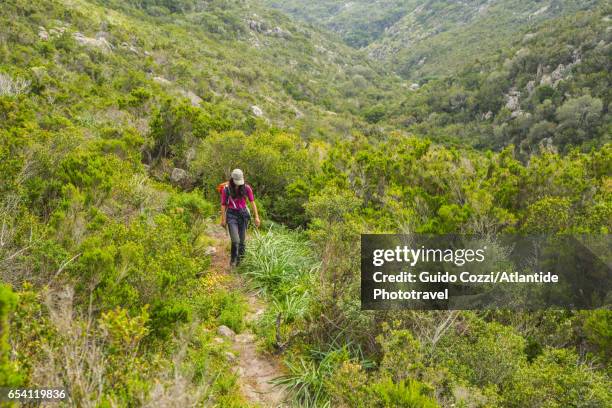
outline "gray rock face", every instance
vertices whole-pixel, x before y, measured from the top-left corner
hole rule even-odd
[[[289,32],[284,30],[280,27],[276,27],[267,31],[266,34],[269,35],[282,38],[288,38],[291,36]]]
[[[253,19],[248,19],[246,22],[250,30],[264,35],[277,37],[282,38],[290,38],[291,34],[289,31],[285,30],[279,26],[270,29],[266,23],[262,21],[257,20],[257,16],[255,14]]]
[[[202,99],[196,94],[192,91],[188,90],[182,90],[181,93],[183,95],[189,100],[192,106],[199,106],[202,101]]]
[[[527,83],[526,88],[530,96],[534,91],[535,89],[535,81],[532,80]]]
[[[103,37],[93,38],[84,36],[81,32],[74,32],[74,39],[80,44],[86,46],[98,48],[103,51],[108,52],[112,51],[112,47],[110,43]]]
[[[551,73],[551,79],[555,82],[557,82],[563,79],[566,68],[564,64],[559,64],[557,68]]]
[[[259,107],[255,105],[254,105],[252,106],[251,107],[251,112],[252,112],[254,116],[258,117],[262,117],[263,115],[263,110]]]
[[[232,338],[232,339],[236,336],[235,332],[228,327],[224,325],[222,325],[218,327],[217,332],[219,335],[228,338]]]
[[[183,182],[188,178],[188,174],[185,170],[178,168],[173,168],[170,178],[173,183],[177,183],[178,184]]]
[[[573,50],[572,57],[573,61],[567,64],[559,64],[553,71],[548,74],[541,75],[540,84],[555,87],[563,80],[570,76],[572,72],[572,68],[581,63],[582,61],[581,56],[579,50]],[[538,74],[540,73],[540,69],[538,67]]]
[[[154,76],[156,77],[153,77],[153,81],[159,84],[164,85],[170,85],[171,83],[171,81],[163,77],[158,76]]]
[[[40,26],[39,29],[38,35],[41,40],[46,41],[49,39],[49,34],[44,27]]]
[[[520,103],[519,99],[520,97],[520,93],[515,89],[511,89],[508,94],[506,98],[507,98],[506,107],[507,108],[511,111],[516,111],[520,109]]]
[[[141,54],[140,53],[138,49],[134,46],[126,42],[122,42],[124,43],[121,43],[121,48],[122,48],[131,52],[137,55]]]
[[[541,77],[540,84],[543,85],[547,85],[551,86],[553,85],[553,81],[552,80],[551,75],[545,74]]]
[[[263,22],[252,19],[251,20],[247,20],[247,23],[249,27],[252,31],[260,32],[261,33],[265,32],[267,28]]]

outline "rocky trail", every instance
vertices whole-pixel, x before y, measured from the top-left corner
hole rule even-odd
[[[237,355],[235,371],[238,376],[241,392],[249,403],[259,407],[274,408],[285,407],[286,394],[282,388],[274,386],[270,381],[284,374],[281,364],[277,357],[258,351],[256,335],[249,329],[265,311],[265,304],[258,294],[245,290],[245,295],[247,299],[248,309],[245,319],[247,327],[243,332],[236,334],[230,331],[226,336],[231,342],[231,349]],[[209,233],[215,242],[215,251],[212,255],[212,261],[211,268],[227,274],[232,274],[236,279],[240,288],[247,288],[244,279],[229,268],[229,238],[225,230],[219,226],[211,226]]]

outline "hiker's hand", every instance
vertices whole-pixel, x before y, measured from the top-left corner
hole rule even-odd
[[[220,223],[221,227],[225,228],[226,226],[226,220],[222,219]]]
[[[259,227],[261,223],[259,217],[256,217],[255,219],[255,223],[256,227]]]

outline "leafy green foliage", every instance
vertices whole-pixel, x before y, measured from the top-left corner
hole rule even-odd
[[[305,324],[304,320],[308,313],[312,300],[310,287],[314,276],[319,266],[312,249],[302,234],[279,228],[273,228],[264,233],[255,232],[249,240],[246,255],[241,266],[241,271],[250,278],[253,285],[267,295],[271,305],[266,314],[262,324],[261,331],[266,338],[269,346],[274,345],[279,347],[277,336],[291,336]]]
[[[430,391],[426,386],[415,381],[407,381],[403,380],[397,383],[393,383],[390,379],[375,384],[371,387],[374,395],[379,401],[375,402],[372,406],[381,407],[428,408],[436,408],[438,406],[433,399],[427,396]]]
[[[561,407],[574,404],[578,401],[586,406],[603,407],[608,406],[611,402],[609,390],[609,380],[597,373],[590,370],[582,364],[577,364],[577,356],[573,351],[563,350],[547,350],[530,365],[525,367],[517,374],[516,379],[507,393],[508,407],[531,407],[542,406]]]
[[[253,188],[257,199],[263,198],[265,207],[269,216],[278,221],[291,220],[295,214],[291,211],[300,207],[293,202],[303,197],[295,180],[314,171],[312,154],[304,148],[300,140],[294,135],[276,131],[258,132],[248,136],[242,132],[233,132],[215,133],[205,140],[197,150],[196,157],[192,164],[192,170],[203,178],[206,191],[213,200],[219,200],[216,188],[219,182],[228,181],[231,169],[240,168],[246,173],[246,180]]]
[[[316,0],[305,2],[297,0],[265,0],[267,4],[280,9],[297,18],[326,28],[337,33],[349,45],[359,48],[364,47],[371,56],[393,65],[396,71],[410,78],[419,79],[454,73],[465,65],[489,55],[508,45],[512,38],[522,37],[523,32],[539,22],[594,7],[605,2],[568,0],[556,1],[517,1],[513,0],[495,1],[475,0],[467,2],[460,2],[445,0],[392,0],[379,1],[374,5],[370,1],[358,0],[348,3],[337,0]]]
[[[244,269],[246,274],[251,277],[256,285],[273,296],[281,297],[300,288],[300,283],[305,284],[313,270],[317,267],[312,251],[306,244],[303,237],[293,232],[279,230],[262,233],[255,233],[253,238],[249,240],[249,250],[244,260]]]
[[[10,286],[0,285],[0,383],[21,386],[64,385],[77,406],[245,406],[238,381],[213,333],[223,323],[239,333],[245,326],[243,297],[209,257],[215,249],[207,228],[219,211],[216,187],[235,166],[244,170],[264,217],[306,231],[293,231],[281,226],[250,235],[248,252],[240,271],[266,297],[269,306],[255,329],[267,347],[285,355],[289,374],[278,381],[292,389],[296,404],[320,406],[571,406],[583,399],[588,406],[608,406],[610,327],[608,311],[519,313],[493,312],[374,313],[361,311],[359,301],[359,233],[367,232],[478,233],[609,233],[612,228],[612,151],[609,144],[608,8],[597,8],[540,24],[538,20],[575,10],[578,3],[569,1],[534,16],[530,35],[511,45],[496,38],[473,45],[502,44],[503,48],[458,71],[456,67],[474,56],[460,47],[431,56],[418,71],[425,76],[435,62],[460,52],[450,77],[424,78],[416,89],[315,28],[302,26],[249,1],[4,1],[0,16],[0,278]],[[388,25],[417,19],[421,28],[444,28],[430,38],[464,41],[496,20],[500,34],[523,29],[524,17],[538,2],[493,2],[484,17],[472,13],[482,2],[428,2],[429,7],[408,16],[397,1],[376,8],[371,22],[356,28],[347,40],[358,45],[381,40]],[[508,28],[508,6],[519,11],[516,27]],[[339,13],[355,18],[366,3],[354,1],[356,8]],[[411,74],[415,61],[406,59],[405,74]]]
[[[0,383],[3,387],[18,386],[22,380],[13,363],[9,358],[10,349],[7,341],[9,336],[9,314],[11,313],[17,302],[17,296],[12,292],[10,288],[3,284],[0,284]]]
[[[497,386],[502,387],[514,377],[517,369],[525,362],[524,350],[525,346],[524,339],[515,333],[512,328],[494,323],[485,324],[475,320],[467,333],[462,333],[460,337],[448,336],[441,345],[440,358],[446,360],[444,364],[450,368],[451,373],[465,379],[476,385],[485,386],[493,384]]]
[[[590,342],[596,346],[599,353],[609,362],[612,357],[612,313],[608,310],[596,310],[588,316],[584,324],[584,329]]]
[[[593,9],[548,21],[533,27],[525,37],[514,41],[495,53],[486,52],[456,70],[453,75],[422,81],[422,88],[407,93],[399,106],[387,105],[393,114],[387,113],[392,122],[420,134],[425,133],[437,140],[453,143],[469,143],[474,146],[497,149],[513,143],[524,158],[536,152],[557,148],[567,152],[573,146],[582,146],[585,151],[609,141],[610,117],[606,107],[611,103],[607,85],[610,81],[606,46],[609,42],[606,19],[609,10],[604,5]]]
[[[308,360],[300,359],[298,363],[294,363],[286,362],[290,373],[275,380],[275,384],[286,386],[292,392],[295,399],[301,406],[310,407],[329,406],[329,396],[327,392],[326,383],[330,378],[335,369],[344,361],[348,360],[348,355],[345,349],[340,349],[322,353],[315,353],[314,359]]]

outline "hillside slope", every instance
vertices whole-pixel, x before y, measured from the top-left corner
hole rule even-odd
[[[361,0],[351,1],[329,0],[302,1],[298,0],[260,0],[265,4],[282,11],[300,20],[324,27],[336,33],[348,44],[357,48],[364,47],[384,36],[386,31],[412,10],[418,6],[420,0],[377,0],[373,1]]]
[[[304,20],[322,25],[338,33],[348,44],[358,47],[365,47],[370,57],[390,65],[404,77],[417,80],[431,76],[448,74],[477,59],[487,56],[508,45],[511,41],[534,25],[548,19],[588,9],[605,2],[594,0],[581,1],[571,0],[472,0],[459,2],[446,0],[412,0],[408,1],[386,0],[373,2],[360,0],[350,2],[327,0],[304,2],[292,0],[264,0],[269,4]]]
[[[466,142],[478,147],[495,149],[512,144],[518,147],[526,157],[540,147],[568,149],[580,145],[587,149],[610,141],[611,118],[609,109],[612,98],[610,91],[612,83],[611,68],[612,54],[610,28],[610,7],[599,7],[591,11],[582,12],[544,22],[495,55],[470,64],[451,75],[430,81],[420,88],[406,93],[401,105],[386,109],[395,124],[409,129],[417,134],[426,135],[440,140]]]
[[[395,311],[371,313],[360,309],[360,235],[366,233],[483,234],[608,234],[612,229],[612,145],[604,144],[610,133],[610,11],[604,8],[552,21],[500,53],[450,75],[410,87],[327,34],[242,0],[4,0],[0,12],[0,388],[62,387],[69,397],[61,406],[92,407],[276,407],[281,398],[291,407],[453,406],[486,407],[610,407],[611,311]],[[240,267],[228,273],[226,233],[219,226],[219,195],[214,188],[239,166],[254,192],[262,223],[261,234],[249,229],[246,255]],[[587,300],[604,299],[607,288],[602,285],[580,294]],[[519,149],[479,150],[470,146],[499,148],[513,141]]]
[[[69,2],[49,2],[28,4],[18,1],[4,2],[0,15],[3,26],[3,49],[0,61],[6,74],[38,83],[39,92],[56,92],[74,85],[80,102],[71,105],[71,109],[92,109],[92,104],[81,103],[92,98],[84,91],[92,81],[107,89],[105,94],[122,94],[145,84],[171,94],[185,97],[197,106],[201,101],[225,105],[244,121],[264,120],[278,126],[291,127],[307,135],[344,134],[354,125],[352,113],[358,113],[368,102],[390,97],[398,88],[394,76],[389,76],[348,47],[323,36],[315,30],[303,28],[277,13],[267,11],[247,2],[218,1],[198,2],[199,7],[188,7],[189,1],[168,2],[179,9],[182,4],[185,11],[175,11],[157,6],[141,9],[135,6],[156,2],[124,2],[109,0],[92,1],[77,0]],[[55,78],[61,77],[63,81],[52,83],[45,74]]]

